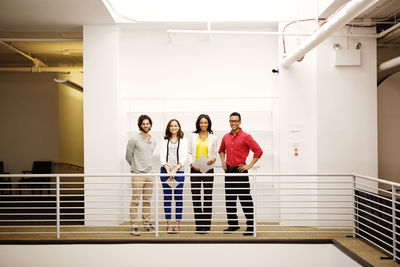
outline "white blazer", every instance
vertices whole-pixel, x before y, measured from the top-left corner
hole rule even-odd
[[[217,136],[209,133],[208,136],[208,157],[210,160],[213,155],[217,160],[218,156],[217,139]],[[197,143],[198,135],[197,133],[193,133],[190,139],[188,151],[188,159],[190,164],[192,164],[196,159],[196,147]]]
[[[182,165],[182,169],[188,158],[188,143],[186,138],[181,138],[183,139],[180,139],[179,149],[178,154],[179,152],[179,160],[178,165],[179,163]],[[168,139],[166,139],[162,138],[161,145],[160,157],[161,165],[163,166],[167,164],[166,158],[167,154],[167,151]]]

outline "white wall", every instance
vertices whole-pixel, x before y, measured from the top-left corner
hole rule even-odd
[[[316,108],[317,104],[316,99],[317,94],[316,71],[317,56],[315,49],[305,56],[302,62],[297,62],[293,64],[288,68],[279,67],[280,113],[280,172],[285,173],[317,173],[317,137]],[[317,189],[317,177],[281,177],[280,181],[284,183],[280,185],[281,224],[290,225],[315,225],[314,221],[293,221],[300,219],[312,220],[317,218],[316,214],[294,215],[289,213],[307,212],[312,213],[316,213],[317,200],[316,196],[309,196],[317,193],[313,188]],[[314,22],[307,22],[294,24],[286,28],[286,32],[307,31],[312,32],[315,26]],[[296,37],[285,37],[286,49],[286,53],[292,52],[304,39],[299,39]],[[279,60],[283,59],[284,52],[282,39],[280,37],[279,42]],[[299,157],[294,157],[294,147],[299,148]],[[308,196],[298,197],[289,196],[295,194],[307,194]],[[287,23],[280,23],[281,30]],[[310,184],[299,184],[295,182],[306,182]],[[306,191],[299,188],[308,188]],[[294,208],[292,207],[307,207],[305,208]]]
[[[358,173],[378,178],[378,162],[377,153],[378,149],[377,134],[377,119],[376,42],[375,38],[358,38],[332,37],[321,44],[317,50],[318,55],[317,72],[317,117],[318,139],[317,144],[318,152],[318,173]],[[357,42],[361,42],[361,66],[334,66],[335,56],[333,46],[336,42],[344,49],[354,49]],[[320,190],[320,195],[346,195],[340,198],[341,201],[352,201],[352,191],[344,190]],[[319,188],[351,188],[351,184],[321,184]],[[375,28],[357,28],[350,31],[361,33],[375,33]],[[319,218],[343,219],[352,220],[352,216],[324,215]],[[351,181],[351,178],[333,178],[321,177],[319,181]],[[323,212],[342,212],[345,210],[321,208]],[[332,199],[338,200],[338,197],[320,196],[321,201]],[[346,202],[334,203],[338,206],[349,206]],[[332,203],[321,203],[320,207],[332,206]],[[342,34],[351,29],[343,28]],[[369,181],[359,181],[363,184]],[[351,221],[346,223],[351,226]],[[376,186],[376,182],[370,184]]]
[[[317,103],[318,147],[318,172],[348,172],[359,173],[376,177],[377,173],[377,98],[376,75],[376,40],[372,38],[358,38],[332,37],[318,47],[317,83],[318,87]],[[337,42],[344,48],[354,49],[356,42],[361,42],[361,66],[350,66],[334,67],[335,56],[333,46]],[[354,32],[367,33],[375,33],[375,28],[364,28],[351,30]]]
[[[362,63],[360,67],[334,68],[332,60],[334,39],[324,42],[321,47],[309,53],[302,62],[297,62],[287,69],[280,68],[279,76],[271,73],[271,68],[278,68],[278,59],[283,57],[280,38],[256,36],[212,36],[210,40],[203,36],[173,36],[170,41],[164,29],[134,27],[129,25],[117,27],[107,26],[85,26],[85,173],[112,172],[126,172],[130,169],[124,159],[125,148],[128,137],[126,133],[126,118],[124,111],[126,99],[154,99],[154,105],[158,105],[157,99],[182,98],[195,99],[204,95],[216,97],[264,97],[279,96],[278,137],[280,171],[293,173],[338,172],[355,172],[375,176],[377,168],[376,109],[376,73],[375,44],[373,40],[362,40]],[[313,31],[315,25],[310,22],[292,27],[287,31]],[[288,52],[294,49],[303,39],[286,38]],[[291,148],[294,143],[300,146],[300,157],[294,159]],[[127,182],[126,194],[121,196],[120,201],[126,200],[129,194],[128,179],[121,179]],[[318,181],[317,177],[307,177],[301,180]],[[349,39],[347,43],[351,45],[358,40]],[[314,211],[317,206],[312,204],[309,210]],[[308,192],[317,193],[316,186]]]
[[[296,62],[288,68],[280,68],[280,75],[281,109],[280,113],[281,127],[280,131],[281,155],[280,159],[281,172],[342,173],[357,173],[377,177],[377,110],[376,77],[376,40],[369,38],[359,38],[331,37],[305,56],[302,62]],[[351,190],[324,190],[328,187],[336,187],[349,188],[349,184],[312,184],[310,190],[299,190],[295,192],[281,187],[281,194],[293,193],[315,195],[300,199],[315,201],[340,200],[332,195],[348,195],[339,198],[342,202],[333,203],[301,202],[298,197],[295,202],[282,202],[282,213],[299,211],[294,209],[287,209],[286,205],[296,205],[310,207],[302,212],[318,212],[311,207],[342,206],[346,206],[352,195]],[[343,49],[352,49],[359,40],[362,44],[361,53],[361,66],[334,67],[335,55],[333,47],[333,43],[339,43]],[[299,181],[316,182],[336,181],[352,182],[351,178],[327,177],[305,177],[295,180]],[[315,22],[302,22],[291,25],[286,31],[314,31]],[[294,50],[306,37],[285,37],[287,54]],[[298,142],[301,156],[295,159],[292,155],[291,144]],[[373,28],[352,29],[353,32],[367,33],[374,32]],[[322,208],[321,212],[342,212],[346,210],[331,210]],[[282,196],[281,200],[290,201],[295,199]],[[297,216],[297,218],[313,218],[312,215]],[[282,215],[282,220],[289,219],[294,217]],[[343,28],[341,32],[346,32],[348,28]],[[326,216],[320,216],[320,218],[331,218]],[[325,223],[330,226],[335,223]],[[336,214],[335,218],[340,219]]]
[[[118,89],[118,30],[118,26],[84,26],[84,87],[84,150],[85,172],[90,173],[117,172],[120,170],[120,163],[118,151],[118,122],[117,118],[118,106]]]
[[[12,173],[22,173],[23,170],[31,170],[33,161],[37,160],[52,161],[58,161],[58,89],[57,84],[53,81],[57,74],[41,73],[12,73],[2,72],[0,78],[0,161],[4,161],[5,171]]]
[[[59,84],[58,106],[59,114],[59,161],[61,162],[68,163],[80,166],[84,166],[83,155],[83,93],[77,90],[63,84]],[[67,79],[82,86],[83,84],[83,74],[79,72],[73,72],[69,74],[59,74],[58,79]]]
[[[118,110],[118,43],[119,39],[117,26],[85,26],[84,29],[84,101],[84,151],[85,173],[97,174],[106,173],[121,173],[122,160],[118,149],[119,145]],[[100,192],[116,195],[108,199],[119,201],[120,191],[107,190],[110,185],[98,184],[87,184],[85,187],[85,200],[90,201],[97,201],[105,199],[101,196],[92,196]],[[106,203],[97,204],[94,202],[89,202],[85,204],[87,224],[96,224],[96,221],[91,221],[99,218],[104,219],[104,218],[115,219],[117,216],[98,216],[89,214],[106,214],[112,211],[108,209],[91,209],[101,207],[106,208],[114,204],[111,200]],[[85,182],[95,183],[98,182],[119,182],[118,177],[111,180],[107,177],[91,177],[85,179]],[[119,213],[118,209],[112,213]],[[99,225],[104,222],[98,222]]]
[[[233,100],[225,101],[223,110],[226,114],[223,129],[229,130],[228,116],[234,107],[235,97],[244,97],[254,98],[275,96],[277,91],[277,77],[270,70],[277,67],[276,49],[277,49],[276,37],[246,36],[214,36],[208,39],[203,36],[186,37],[178,35],[170,40],[164,29],[136,29],[126,25],[119,29],[108,26],[85,26],[85,97],[85,173],[114,172],[128,172],[129,168],[124,157],[128,137],[126,130],[124,102],[128,98],[138,99],[145,98],[166,98],[172,99],[177,97],[189,99],[201,97],[215,98],[228,97]],[[99,63],[98,55],[102,55],[102,63],[107,56],[114,57],[105,65]],[[165,122],[154,119],[154,127],[165,127]],[[243,126],[246,131],[246,125],[251,125],[251,118],[243,117]],[[188,129],[193,130],[196,117],[194,116]],[[129,187],[127,183],[125,199],[129,200]],[[219,106],[224,100],[216,100],[215,104]],[[129,179],[122,179],[128,183]],[[120,199],[124,199],[123,193]]]

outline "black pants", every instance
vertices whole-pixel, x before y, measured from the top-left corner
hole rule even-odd
[[[192,198],[194,209],[194,213],[196,228],[197,231],[200,228],[204,228],[209,230],[211,225],[212,209],[212,193],[214,177],[213,176],[203,177],[198,176],[193,178],[191,175],[191,186]],[[201,188],[202,184],[204,189],[203,196],[204,198],[202,203],[201,199]],[[191,168],[191,173],[200,173],[202,172],[197,172]],[[207,173],[214,173],[214,169],[210,169]]]
[[[248,176],[225,176],[225,193],[226,207],[228,222],[229,226],[238,226],[238,220],[236,204],[238,197],[247,221],[248,226],[254,226],[254,208],[252,197],[250,194],[250,185]],[[227,169],[225,173],[248,173],[248,171],[242,172],[239,171],[237,166],[227,166]]]

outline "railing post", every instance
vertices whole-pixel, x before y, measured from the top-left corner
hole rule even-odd
[[[254,228],[253,237],[256,237],[257,235],[257,192],[256,187],[257,189],[256,182],[256,174],[253,174],[253,184],[254,200],[254,211],[253,209],[254,215],[253,214],[254,220]]]
[[[56,178],[56,225],[57,239],[60,239],[60,178],[58,175]]]
[[[159,234],[159,208],[158,204],[159,200],[158,195],[159,197],[159,190],[158,185],[159,177],[157,174],[155,181],[155,215],[155,227],[156,225],[155,233],[155,237],[158,238]]]
[[[354,239],[356,236],[356,223],[358,219],[358,207],[356,201],[356,196],[355,192],[356,188],[356,178],[353,174],[352,179],[352,191],[353,205],[352,210],[353,208],[353,228],[352,235]]]
[[[396,204],[395,206],[396,201],[395,194],[396,190],[394,185],[391,186],[392,190],[392,235],[393,241],[392,239],[393,245],[393,261],[396,261]]]

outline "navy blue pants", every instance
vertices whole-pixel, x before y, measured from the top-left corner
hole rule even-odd
[[[175,176],[175,180],[178,182],[178,186],[174,188],[171,188],[166,182],[166,180],[171,176],[162,176],[160,177],[162,184],[163,188],[164,200],[164,209],[166,220],[171,220],[171,210],[172,192],[173,190],[174,196],[176,210],[175,213],[175,217],[177,221],[182,219],[183,195],[182,197],[183,191],[183,186],[184,184],[185,176]],[[164,167],[161,167],[161,173],[167,173]],[[182,173],[184,172],[182,171],[178,171],[177,174]]]

